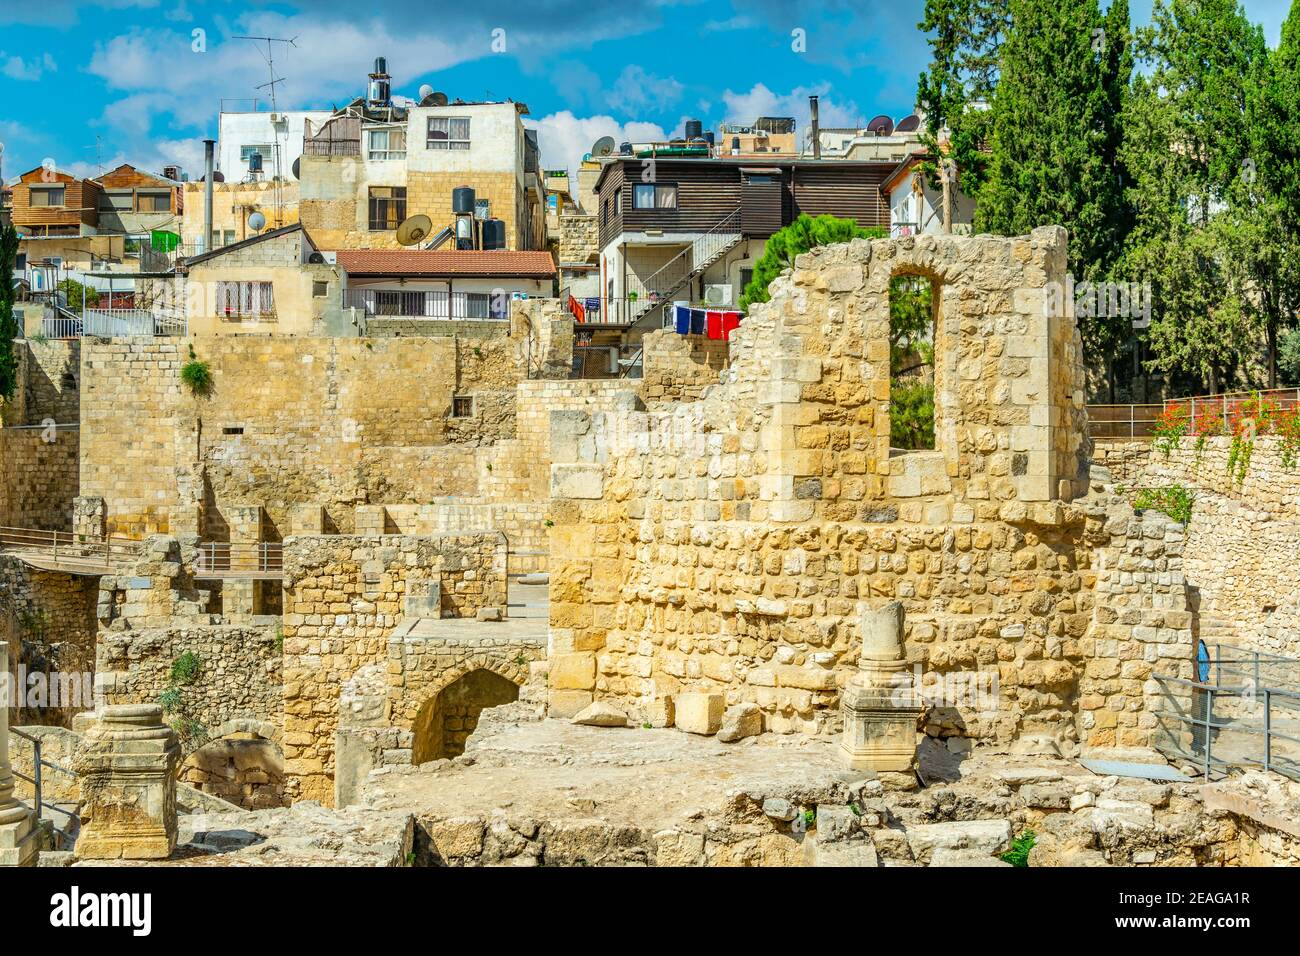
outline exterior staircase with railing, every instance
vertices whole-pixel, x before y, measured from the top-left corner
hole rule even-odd
[[[644,280],[629,276],[628,298],[634,300],[628,307],[628,320],[635,324],[654,309],[672,301],[672,297],[739,244],[742,238],[741,225],[741,210],[737,208],[714,224],[709,230],[695,238],[692,243]]]

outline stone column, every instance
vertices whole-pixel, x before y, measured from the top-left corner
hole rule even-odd
[[[75,757],[73,769],[81,776],[81,789],[84,802],[83,823],[74,851],[77,859],[165,859],[175,850],[177,835],[176,796],[176,771],[181,751],[173,731],[162,722],[162,708],[156,704],[106,706]]]
[[[14,798],[14,780],[8,754],[8,710],[10,703],[10,677],[8,667],[8,645],[0,639],[0,866],[22,866],[34,863],[37,855],[39,838],[30,835],[36,825],[36,814]]]
[[[925,707],[908,673],[903,643],[904,610],[901,602],[894,601],[877,610],[864,609],[859,620],[863,643],[857,674],[852,677],[842,693],[844,724],[841,752],[842,762],[851,769],[881,772],[911,772],[915,767],[917,726]]]

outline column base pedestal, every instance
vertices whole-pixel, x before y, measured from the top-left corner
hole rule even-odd
[[[34,834],[37,825],[35,813],[20,805],[8,810],[0,811],[0,867],[17,867],[35,865],[39,849],[40,836]]]
[[[926,708],[921,699],[909,690],[874,689],[851,685],[841,694],[844,728],[840,746],[840,761],[847,768],[860,771],[891,772],[909,772],[915,768],[917,747],[916,738],[919,721]]]

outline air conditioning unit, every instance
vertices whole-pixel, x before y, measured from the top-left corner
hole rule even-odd
[[[337,251],[322,251],[321,254],[325,263],[332,264],[332,265],[337,264]]]
[[[276,112],[269,113],[269,120],[272,125],[275,125],[287,121],[287,117],[284,114]]]
[[[731,284],[711,284],[704,287],[704,300],[707,305],[714,306],[728,306],[732,304],[733,288]]]

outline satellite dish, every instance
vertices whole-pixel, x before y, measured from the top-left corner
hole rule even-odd
[[[417,244],[427,237],[432,230],[432,220],[426,215],[419,214],[408,218],[401,223],[396,232],[396,240],[400,246],[409,246]]]
[[[260,232],[266,225],[266,218],[261,212],[253,212],[248,219],[248,224],[249,228],[256,232]]]
[[[591,156],[603,157],[612,155],[617,145],[613,137],[609,136],[603,136],[594,143],[591,149]]]
[[[419,105],[424,107],[433,106],[447,106],[448,99],[445,93],[434,91],[426,85],[420,88],[421,99]]]
[[[300,179],[300,167],[301,157],[297,157],[294,161],[291,168],[291,172],[294,179]]]
[[[879,136],[888,136],[893,132],[894,126],[892,118],[887,115],[880,115],[873,119],[867,126],[868,131]]]
[[[430,84],[424,84],[419,87],[418,94],[419,97],[422,101],[435,91]]]
[[[919,115],[912,114],[900,120],[895,128],[895,132],[913,132],[919,129],[920,121]]]

